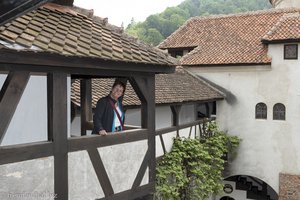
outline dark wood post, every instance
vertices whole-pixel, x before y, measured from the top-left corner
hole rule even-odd
[[[87,128],[88,122],[90,122],[92,119],[92,92],[91,79],[81,79],[80,84],[80,93],[81,101],[80,99],[81,105],[81,135],[86,135]]]
[[[173,105],[172,107],[171,105],[172,117],[172,126],[176,126],[177,127],[177,131],[176,136],[179,137],[179,132],[178,128],[179,124],[179,113],[181,109],[181,105]]]
[[[210,118],[210,112],[209,103],[205,103],[206,113],[206,117],[209,118]]]
[[[66,200],[68,199],[68,149],[67,126],[67,73],[55,73],[48,74],[48,110],[52,111],[48,115],[49,119],[48,120],[49,134],[48,132],[49,138],[53,138],[54,167],[54,191],[57,196],[57,199]]]
[[[147,128],[148,132],[148,153],[150,155],[145,157],[149,157],[148,163],[149,169],[149,182],[154,184],[155,180],[155,169],[156,165],[155,152],[155,75],[154,73],[147,76],[135,76],[132,80],[131,78],[131,83],[136,92],[140,99],[142,104],[141,107],[141,124],[142,128]],[[152,198],[154,194],[150,194],[148,198]]]

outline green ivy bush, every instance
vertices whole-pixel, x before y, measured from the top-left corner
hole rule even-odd
[[[225,155],[235,152],[240,142],[239,138],[235,136],[229,136],[219,130],[215,122],[211,122],[206,128],[204,137],[200,139],[198,138],[194,139],[186,138],[174,138],[174,143],[171,151],[164,156],[157,166],[156,185],[156,199],[171,200],[207,200],[211,194],[217,194],[223,189],[222,180],[222,172],[224,169],[225,160],[223,159]]]

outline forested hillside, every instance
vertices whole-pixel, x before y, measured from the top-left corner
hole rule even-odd
[[[150,15],[144,22],[140,22],[136,23],[133,19],[126,29],[126,32],[150,44],[157,45],[168,36],[182,25],[185,21],[191,17],[198,16],[202,16],[216,14],[225,14],[267,9],[271,8],[271,5],[268,0],[186,0],[179,5],[175,7],[171,7],[167,8],[164,12],[158,14]]]

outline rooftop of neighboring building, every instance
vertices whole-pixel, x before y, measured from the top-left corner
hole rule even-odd
[[[177,67],[175,73],[171,74],[157,74],[155,78],[155,98],[156,104],[172,104],[176,103],[178,104],[196,102],[207,102],[224,99],[225,95],[220,91],[210,84],[196,75],[192,74],[181,67]],[[107,95],[108,95],[114,82],[114,79],[92,79],[92,104],[95,108],[98,99]],[[129,82],[127,84],[123,102],[125,106],[137,106],[142,105],[140,101]],[[80,81],[76,80],[72,85],[72,93],[71,97],[72,101],[75,105],[80,106]]]
[[[271,59],[267,54],[267,45],[261,42],[264,39],[272,40],[277,38],[288,40],[300,40],[299,30],[298,25],[290,26],[290,23],[294,23],[297,17],[286,17],[292,14],[292,16],[299,14],[300,8],[287,8],[285,9],[274,9],[226,15],[218,15],[192,18],[188,21],[158,46],[160,49],[186,49],[191,47],[195,47],[192,51],[182,57],[180,61],[182,66],[208,65],[257,64],[270,64]],[[280,22],[280,27],[275,30],[274,26]],[[264,36],[273,30],[269,37]]]

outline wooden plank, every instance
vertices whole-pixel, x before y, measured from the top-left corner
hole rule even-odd
[[[1,144],[7,129],[15,112],[27,84],[30,77],[30,73],[25,71],[14,71],[9,73],[4,83],[0,92],[0,113],[1,117],[0,124],[0,144]]]
[[[50,109],[51,113],[48,126],[51,127],[49,135],[51,135],[53,139],[54,167],[54,192],[57,196],[58,199],[68,199],[68,150],[67,129],[67,125],[68,121],[67,116],[67,74],[63,73],[55,73],[48,75],[48,88],[52,93],[48,98]]]
[[[147,151],[140,167],[136,177],[132,186],[132,189],[137,188],[141,183],[146,171],[150,157],[149,151]]]
[[[155,190],[155,182],[151,182],[151,183],[138,187],[137,188],[125,191],[112,195],[111,196],[98,199],[99,200],[132,200],[141,197],[143,197],[149,194],[153,194]]]
[[[114,193],[111,183],[107,174],[103,163],[99,153],[97,149],[89,149],[88,152],[90,158],[97,176],[99,182],[106,197],[109,196],[113,195]]]
[[[81,135],[86,135],[86,133],[88,129],[88,122],[92,120],[92,92],[91,79],[81,79],[80,82],[80,91],[81,117]]]
[[[52,142],[37,142],[39,143],[34,143],[17,145],[13,145],[0,147],[0,165],[11,163],[18,162],[35,159],[45,157],[52,156],[53,154],[53,146]]]
[[[148,136],[147,133],[149,132],[145,129],[141,129],[143,130],[129,130],[112,134],[110,133],[106,136],[95,135],[76,137],[69,138],[68,142],[69,152],[79,151],[81,150],[85,150],[102,147],[120,144],[125,143],[133,142],[142,140],[146,140]]]

